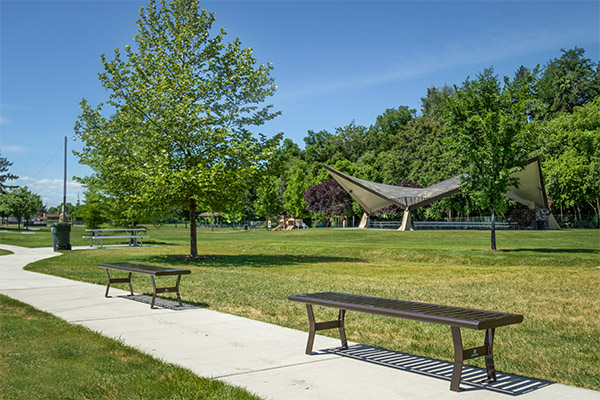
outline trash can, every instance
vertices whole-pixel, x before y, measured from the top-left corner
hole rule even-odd
[[[70,237],[71,227],[71,223],[58,222],[60,223],[52,223],[51,228],[52,238],[54,251],[61,250],[71,250]]]

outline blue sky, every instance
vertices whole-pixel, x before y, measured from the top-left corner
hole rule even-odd
[[[354,122],[369,127],[386,109],[405,105],[420,110],[420,101],[429,87],[459,84],[491,65],[499,76],[512,75],[521,64],[530,68],[561,56],[560,48],[583,47],[587,57],[597,61],[600,57],[600,1],[592,1],[284,1],[201,1],[201,6],[216,13],[215,27],[226,27],[229,40],[239,36],[245,47],[252,47],[259,63],[273,62],[278,92],[268,101],[284,114],[256,130],[270,136],[280,131],[300,145],[308,130],[329,130]],[[21,176],[17,182],[40,194],[48,206],[58,205],[62,200],[63,144],[65,136],[72,137],[74,124],[79,113],[78,103],[84,96],[92,105],[106,100],[107,95],[96,77],[102,68],[100,57],[133,42],[139,10],[146,2],[134,0],[82,0],[58,1],[0,0],[0,153],[14,164],[9,171]],[[80,165],[70,150],[80,148],[81,143],[68,141],[68,201],[75,203],[78,194],[83,199],[83,189],[70,178],[90,174],[90,169]]]

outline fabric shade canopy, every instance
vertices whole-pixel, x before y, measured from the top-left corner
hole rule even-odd
[[[203,212],[199,214],[199,217],[212,217],[214,216],[217,217],[222,215],[218,212]]]
[[[514,200],[531,208],[549,208],[548,202],[545,190],[539,157],[535,157],[528,160],[528,164],[523,170],[513,173],[512,177],[520,178],[518,187],[509,186],[506,196]]]
[[[456,193],[460,191],[461,177],[468,176],[463,174],[424,188],[413,188],[388,185],[364,180],[348,175],[328,166],[323,166],[333,177],[362,207],[368,214],[390,205],[396,205],[407,211],[411,211]],[[539,158],[535,157],[528,160],[528,164],[523,170],[516,172],[511,176],[519,178],[519,187],[509,187],[506,196],[531,208],[548,208],[548,204],[544,186]]]
[[[428,204],[460,191],[460,176],[454,177],[426,188],[415,188],[396,186],[372,182],[353,177],[336,170],[326,165],[324,166],[334,178],[362,207],[368,213],[370,213],[390,205],[396,205],[406,210],[413,210],[417,208]]]

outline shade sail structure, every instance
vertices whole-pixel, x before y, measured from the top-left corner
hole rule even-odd
[[[364,180],[347,175],[328,166],[324,166],[334,178],[362,207],[368,214],[390,205],[396,205],[405,210],[413,210],[417,208],[431,203],[460,191],[460,180],[461,176],[457,176],[425,188],[414,188],[388,185]]]
[[[203,212],[198,215],[200,217],[218,217],[222,215],[218,212]]]
[[[519,187],[509,186],[506,196],[514,200],[531,208],[549,208],[545,190],[539,157],[535,157],[528,160],[528,164],[523,170],[515,172],[511,176],[519,179]]]
[[[362,207],[366,213],[371,213],[390,205],[396,205],[409,212],[416,209],[461,191],[461,178],[467,174],[459,175],[425,188],[412,188],[389,185],[364,180],[348,175],[324,164],[325,168],[333,177]],[[519,179],[518,187],[512,186],[508,188],[506,196],[530,208],[545,209],[549,208],[542,175],[539,157],[530,158],[525,168],[511,175]],[[559,227],[550,214],[550,229]]]

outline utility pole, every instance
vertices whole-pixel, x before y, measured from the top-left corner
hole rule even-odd
[[[66,219],[67,219],[66,214],[66,198],[67,176],[67,136],[65,136],[64,141],[64,173],[63,194],[62,215],[62,221],[60,222],[67,222]]]

